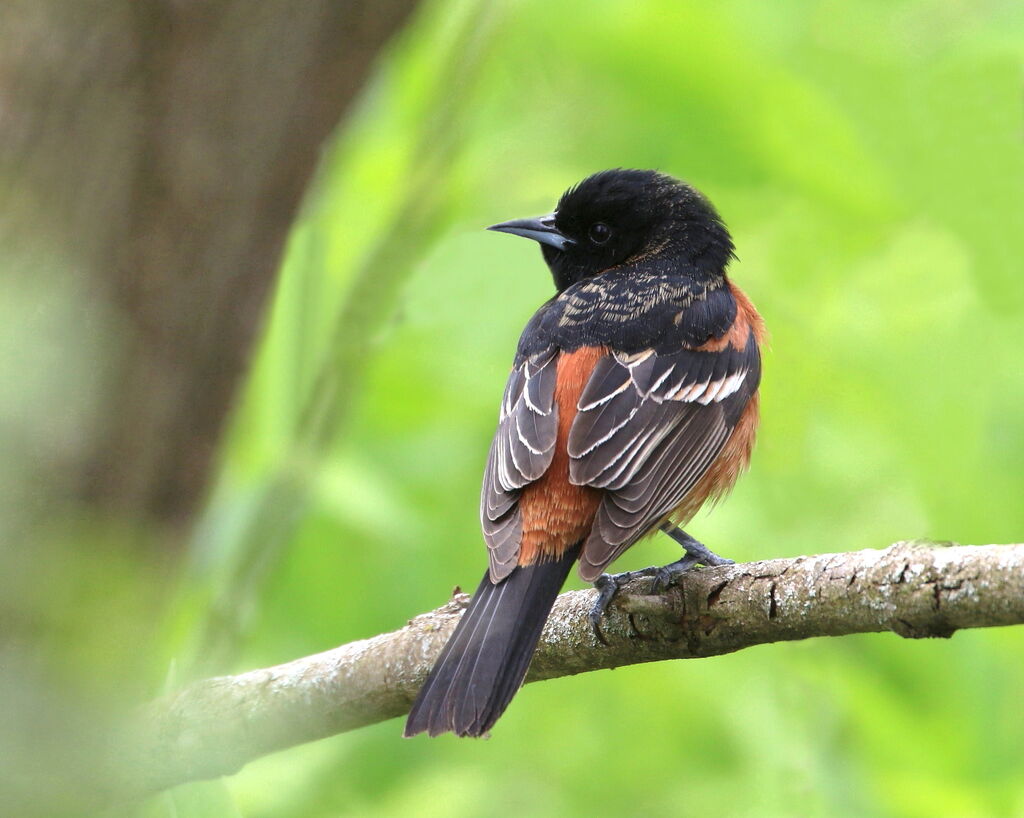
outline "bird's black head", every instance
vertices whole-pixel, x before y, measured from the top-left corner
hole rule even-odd
[[[620,266],[628,274],[632,262],[645,259],[669,272],[674,269],[698,277],[721,277],[732,254],[733,245],[728,232],[714,208],[700,193],[684,183],[655,171],[614,169],[596,173],[564,193],[553,214],[535,219],[522,219],[495,225],[489,228],[537,240],[560,291],[580,280]]]

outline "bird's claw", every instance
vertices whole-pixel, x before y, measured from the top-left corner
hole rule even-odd
[[[633,579],[641,577],[652,577],[650,594],[660,595],[672,585],[676,579],[696,565],[717,566],[734,564],[733,560],[719,556],[695,539],[676,527],[666,523],[661,529],[679,543],[685,550],[684,556],[679,560],[659,568],[654,566],[639,570],[614,574],[603,574],[593,583],[598,594],[589,614],[589,621],[596,637],[601,641],[605,641],[600,630],[600,623],[606,612],[609,605],[622,586]]]
[[[645,569],[615,574],[602,574],[595,580],[594,585],[598,595],[589,613],[589,621],[596,637],[601,641],[605,641],[600,630],[600,623],[606,612],[609,605],[622,586],[633,579],[654,575],[659,569],[653,566]]]
[[[651,594],[658,595],[664,593],[678,577],[702,561],[697,557],[688,553],[686,556],[675,562],[659,568],[654,574],[651,586]]]
[[[734,564],[734,560],[722,557],[710,550],[705,545],[671,523],[664,523],[660,529],[678,543],[687,552],[681,560],[664,567],[669,568],[692,558],[694,564],[702,564],[708,566],[714,566]]]

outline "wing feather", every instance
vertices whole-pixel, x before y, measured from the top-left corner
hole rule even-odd
[[[555,402],[558,349],[552,348],[521,360],[510,374],[502,402],[498,426],[490,448],[481,492],[480,515],[483,534],[488,547],[491,576],[496,581],[508,575],[516,566],[522,535],[522,524],[518,501],[522,488],[542,476],[552,461],[557,434],[557,409]]]
[[[648,350],[628,355],[616,353],[601,362],[584,390],[569,436],[570,478],[574,483],[606,489],[581,557],[580,575],[592,581],[618,556],[682,504],[720,453],[760,378],[760,358],[753,336],[741,350],[730,344],[717,351],[683,349],[666,354]],[[631,388],[621,387],[625,380]]]
[[[760,360],[753,334],[741,350],[730,344],[718,351],[684,349],[668,353],[648,349],[632,354],[614,353],[598,361],[582,393],[567,442],[570,481],[605,490],[581,557],[580,574],[586,579],[593,580],[619,555],[680,506],[714,462],[760,381]],[[489,551],[491,577],[497,582],[516,566],[522,537],[522,521],[518,503],[522,488],[543,475],[552,462],[558,427],[555,393],[559,350],[554,347],[520,361],[510,374],[502,403],[498,427],[488,456],[481,499],[481,523]]]

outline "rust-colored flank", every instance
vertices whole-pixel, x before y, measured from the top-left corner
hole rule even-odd
[[[557,382],[555,398],[558,414],[557,438],[552,462],[543,476],[523,489],[519,502],[522,518],[522,538],[518,561],[521,566],[557,558],[589,532],[601,498],[601,491],[590,487],[574,485],[569,480],[568,434],[576,414],[579,398],[597,362],[607,351],[602,347],[582,347],[572,352],[562,352],[557,362]]]
[[[749,337],[750,330],[753,329],[755,339],[759,346],[763,344],[766,336],[765,323],[745,293],[730,281],[729,287],[737,306],[736,318],[728,332],[697,347],[699,351],[718,352],[723,350],[730,344],[741,351],[745,348]]]
[[[728,440],[705,474],[687,495],[682,504],[667,517],[680,527],[691,519],[707,500],[715,501],[730,491],[739,476],[749,465],[759,423],[759,394],[755,392],[744,409]],[[762,347],[767,336],[764,321],[744,292],[731,281],[729,285],[737,305],[736,319],[727,333],[704,344],[698,349],[709,351],[721,351],[730,343],[738,349],[744,349],[752,331],[757,344]]]

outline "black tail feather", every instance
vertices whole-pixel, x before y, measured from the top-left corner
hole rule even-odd
[[[549,612],[579,551],[578,545],[556,561],[518,567],[497,585],[485,574],[472,600],[421,689],[407,719],[404,735],[408,737],[425,731],[432,736],[450,731],[460,736],[481,736],[493,726],[522,684]]]

